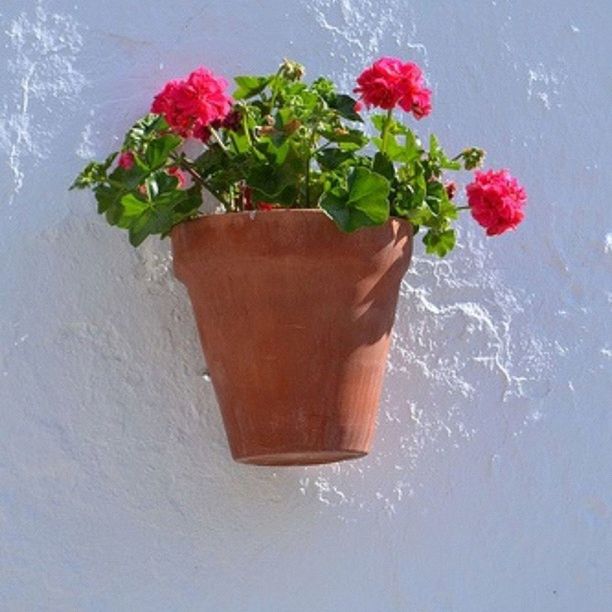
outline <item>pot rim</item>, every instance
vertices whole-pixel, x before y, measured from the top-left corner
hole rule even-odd
[[[257,216],[262,215],[266,216],[271,214],[294,213],[323,215],[333,223],[333,219],[321,208],[287,208],[281,207],[277,209],[265,210],[250,210],[233,212],[213,213],[205,213],[195,218],[183,220],[174,227],[178,227],[184,224],[211,222],[214,220],[228,219],[228,220],[247,217],[253,219]],[[394,216],[390,216],[386,223],[395,221],[412,225],[409,220]],[[383,224],[376,226],[366,226],[362,229],[381,227]]]

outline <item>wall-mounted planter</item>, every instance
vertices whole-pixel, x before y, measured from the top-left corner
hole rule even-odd
[[[307,465],[357,458],[367,454],[373,434],[400,283],[408,267],[412,249],[412,230],[409,222],[393,219],[384,225],[344,235],[321,210],[278,210],[209,216],[177,225],[171,232],[175,275],[186,285],[189,292],[208,369],[220,405],[232,455],[238,462],[263,465]]]

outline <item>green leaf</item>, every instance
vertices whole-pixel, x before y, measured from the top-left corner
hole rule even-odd
[[[380,132],[384,129],[385,124],[387,120],[387,114],[373,114],[370,118],[371,121],[376,130]]]
[[[327,101],[329,107],[335,110],[343,117],[349,120],[354,121],[363,122],[363,120],[359,114],[355,110],[356,100],[350,96],[345,94],[339,94],[331,97]]]
[[[224,151],[218,144],[215,144],[210,147],[194,160],[194,164],[200,174],[205,178],[224,168],[227,163],[227,157]]]
[[[271,81],[273,77],[259,76],[239,76],[234,79],[238,86],[238,88],[234,91],[233,96],[235,100],[247,99],[261,93],[268,85]]]
[[[145,162],[151,170],[155,170],[163,166],[168,162],[168,158],[171,152],[181,144],[182,140],[180,137],[172,134],[167,134],[149,143],[146,148],[145,157]]]
[[[119,152],[113,152],[102,163],[94,161],[90,162],[75,179],[69,190],[89,188],[96,184],[105,182],[107,178],[106,174],[108,169],[112,164],[114,160],[117,156]]]
[[[173,226],[181,221],[194,215],[201,204],[201,195],[198,187],[193,187],[187,190],[170,189],[161,193],[149,203],[136,196],[130,194],[122,199],[124,210],[120,225],[129,229],[129,235],[130,243],[134,246],[139,246],[149,235],[159,234],[163,237],[169,234]]]
[[[455,247],[455,231],[452,229],[448,229],[444,231],[437,231],[432,229],[427,232],[423,238],[423,242],[426,247],[426,252],[436,254],[441,257],[443,257]]]
[[[395,177],[395,169],[393,164],[390,158],[386,154],[381,152],[377,152],[373,159],[372,170],[388,179],[389,181],[393,181]]]
[[[461,165],[460,161],[454,161],[449,159],[443,150],[440,146],[436,136],[433,134],[430,135],[429,152],[429,158],[442,169],[455,170],[461,170]]]
[[[140,152],[144,145],[160,135],[169,130],[169,126],[163,116],[153,113],[149,113],[144,117],[137,121],[127,133],[123,145],[124,149]]]
[[[395,135],[392,134],[387,137],[386,153],[392,161],[400,163],[411,163],[420,157],[422,152],[414,135],[409,131],[403,137],[399,136],[405,140],[403,144],[398,141]],[[373,137],[372,142],[380,149],[382,149],[382,138],[378,137]]]
[[[323,129],[320,133],[323,137],[332,142],[338,143],[340,147],[345,150],[357,150],[365,146],[369,141],[368,137],[359,130],[351,129]]]
[[[351,151],[347,151],[336,148],[331,148],[329,149],[325,149],[319,152],[316,157],[318,163],[322,170],[327,171],[334,170],[337,168],[343,163],[353,157],[353,153]]]
[[[389,203],[388,199],[390,188],[389,181],[382,176],[363,167],[359,167],[354,169],[348,180],[347,189],[343,190],[337,188],[327,191],[322,196],[320,206],[336,223],[344,232],[351,232],[365,226],[380,225],[389,219]]]
[[[305,160],[299,156],[293,147],[288,147],[286,153],[281,154],[280,150],[277,152],[281,158],[272,163],[268,162],[264,162],[253,167],[249,172],[246,180],[249,186],[258,192],[257,195],[262,201],[272,202],[276,202],[283,192],[287,194],[286,189],[290,186],[296,186],[305,169]]]
[[[407,129],[404,135],[404,153],[405,157],[404,162],[409,163],[420,158],[423,152],[420,141],[410,129]]]
[[[425,178],[423,166],[420,163],[416,162],[411,165],[404,166],[398,170],[398,174],[400,183],[397,197],[395,204],[398,213],[403,216],[409,216],[412,220],[413,211],[419,208],[424,203],[427,190],[427,182]],[[424,223],[421,219],[415,222]]]
[[[119,212],[115,210],[120,204],[121,198],[125,195],[126,190],[114,187],[103,183],[94,189],[94,193],[98,206],[98,213],[103,214],[110,210],[111,219]]]
[[[440,210],[440,205],[442,200],[446,195],[445,189],[442,183],[434,180],[427,182],[426,195],[425,200],[430,209],[436,214],[438,214]]]
[[[142,212],[139,216],[134,219],[129,228],[129,240],[133,247],[139,246],[150,234],[159,234],[167,232],[172,228],[172,211],[167,208],[158,210],[153,208],[148,208]]]
[[[451,220],[454,220],[458,218],[458,210],[456,206],[445,194],[445,197],[441,200],[438,215],[443,218]]]
[[[388,196],[390,188],[388,180],[382,176],[376,173],[360,167],[355,169],[348,180],[348,204],[364,212],[379,223],[385,222],[388,217]]]
[[[120,205],[107,212],[107,219],[112,225],[116,225],[124,229],[128,229],[137,218],[148,208],[150,208],[150,203],[143,199],[132,193],[128,193],[121,198]]]
[[[413,224],[426,226],[428,227],[434,224],[436,220],[434,214],[426,207],[420,207],[422,208],[411,209],[407,209],[404,211],[399,211],[405,213],[401,216],[404,216],[410,220]]]
[[[299,196],[299,190],[297,186],[292,184],[288,185],[272,197],[268,194],[261,191],[255,188],[252,189],[252,198],[254,202],[269,202],[285,206],[294,206]]]
[[[138,156],[134,156],[135,161],[134,164],[130,169],[125,169],[117,166],[109,176],[110,181],[116,185],[121,185],[124,191],[129,191],[136,188],[144,182],[151,172],[148,166],[144,165]]]

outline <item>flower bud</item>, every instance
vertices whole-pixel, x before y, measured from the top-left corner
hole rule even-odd
[[[478,167],[481,167],[484,161],[485,156],[485,152],[482,148],[472,147],[464,150],[462,155],[464,162],[464,166],[466,170],[472,170]]]
[[[294,81],[298,81],[302,79],[305,73],[304,66],[292,60],[284,59],[280,66],[279,73],[284,77],[289,80]]]
[[[294,119],[289,122],[283,127],[283,130],[285,134],[290,135],[292,134],[300,128],[302,124],[298,119]]]
[[[133,152],[129,151],[124,151],[119,155],[118,162],[119,167],[125,170],[131,170],[135,162],[135,158]]]

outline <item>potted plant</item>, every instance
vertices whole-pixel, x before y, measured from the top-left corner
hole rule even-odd
[[[121,148],[102,161],[89,163],[72,186],[93,189],[99,211],[111,225],[128,230],[130,243],[136,247],[151,234],[171,237],[175,274],[188,288],[209,373],[220,405],[233,457],[239,462],[268,465],[315,464],[359,457],[368,453],[375,422],[400,282],[410,263],[413,237],[420,232],[427,252],[444,257],[456,244],[453,224],[461,210],[469,210],[490,236],[512,229],[522,220],[525,192],[507,171],[477,171],[467,188],[467,205],[456,204],[457,185],[445,177],[448,172],[480,168],[485,153],[475,146],[448,157],[433,134],[425,146],[406,121],[425,117],[431,112],[431,93],[417,64],[384,57],[359,74],[353,96],[338,92],[331,81],[323,77],[306,84],[302,65],[285,60],[273,75],[236,77],[237,89],[229,97],[225,80],[200,67],[184,79],[169,82],[153,100],[151,111],[128,131]],[[218,200],[218,214],[201,214],[202,195],[206,190]]]

